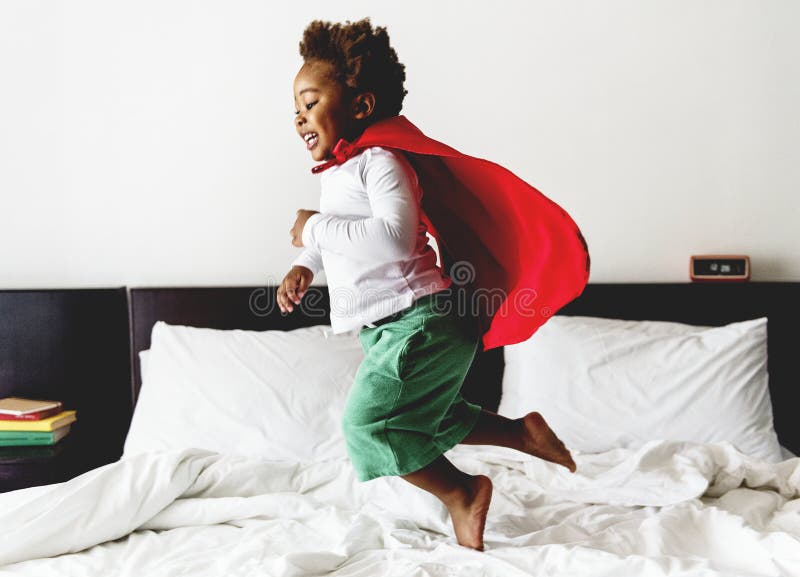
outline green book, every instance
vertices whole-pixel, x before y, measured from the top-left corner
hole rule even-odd
[[[65,436],[69,432],[71,425],[67,425],[51,431],[44,432],[42,431],[0,431],[0,446],[23,446],[46,445],[52,445],[56,443]]]

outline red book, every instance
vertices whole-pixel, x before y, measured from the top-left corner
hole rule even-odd
[[[0,413],[0,420],[29,421],[39,420],[58,414],[62,409],[60,404],[59,406],[52,408],[40,411],[18,415]]]

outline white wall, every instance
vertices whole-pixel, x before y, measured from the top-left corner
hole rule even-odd
[[[374,24],[386,25],[408,75],[405,114],[429,135],[468,153],[504,164],[564,207],[582,228],[591,250],[594,282],[685,281],[691,253],[745,253],[751,255],[755,280],[799,280],[800,146],[799,3],[788,0],[675,0],[437,2],[413,0],[397,4],[354,0],[286,2],[184,0],[39,2],[6,0],[0,6],[0,288],[41,287],[271,284],[279,282],[296,252],[288,233],[297,208],[318,208],[317,178],[308,172],[313,163],[293,129],[292,79],[301,62],[297,48],[304,26],[314,18],[341,20],[370,16]]]

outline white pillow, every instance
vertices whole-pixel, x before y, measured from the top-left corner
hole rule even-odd
[[[364,354],[356,331],[334,335],[329,325],[319,325],[288,331],[221,330],[169,325],[160,321],[153,326],[150,351],[141,353],[142,385],[122,456],[151,451],[195,447],[220,452],[280,460],[309,462],[347,457],[340,421],[346,397]]]
[[[146,349],[139,352],[140,366],[140,374],[141,382],[144,382],[147,378],[147,366],[149,355],[149,349]]]
[[[581,452],[601,452],[617,447],[635,448],[650,440],[667,439],[706,442],[729,441],[744,453],[773,462],[781,461],[781,451],[773,425],[767,370],[767,318],[760,318],[719,327],[706,327],[659,321],[636,321],[556,315],[524,342],[504,347],[503,393],[498,413],[515,419],[531,411],[539,411],[566,445]]]

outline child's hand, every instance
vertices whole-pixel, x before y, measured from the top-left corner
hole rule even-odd
[[[298,247],[303,247],[302,238],[302,233],[306,222],[310,216],[319,212],[317,211],[302,209],[298,209],[296,221],[290,231],[292,238],[292,245]]]
[[[293,312],[293,304],[300,304],[301,299],[310,285],[314,275],[312,271],[305,267],[301,266],[293,266],[281,283],[277,291],[277,302],[282,312]]]

